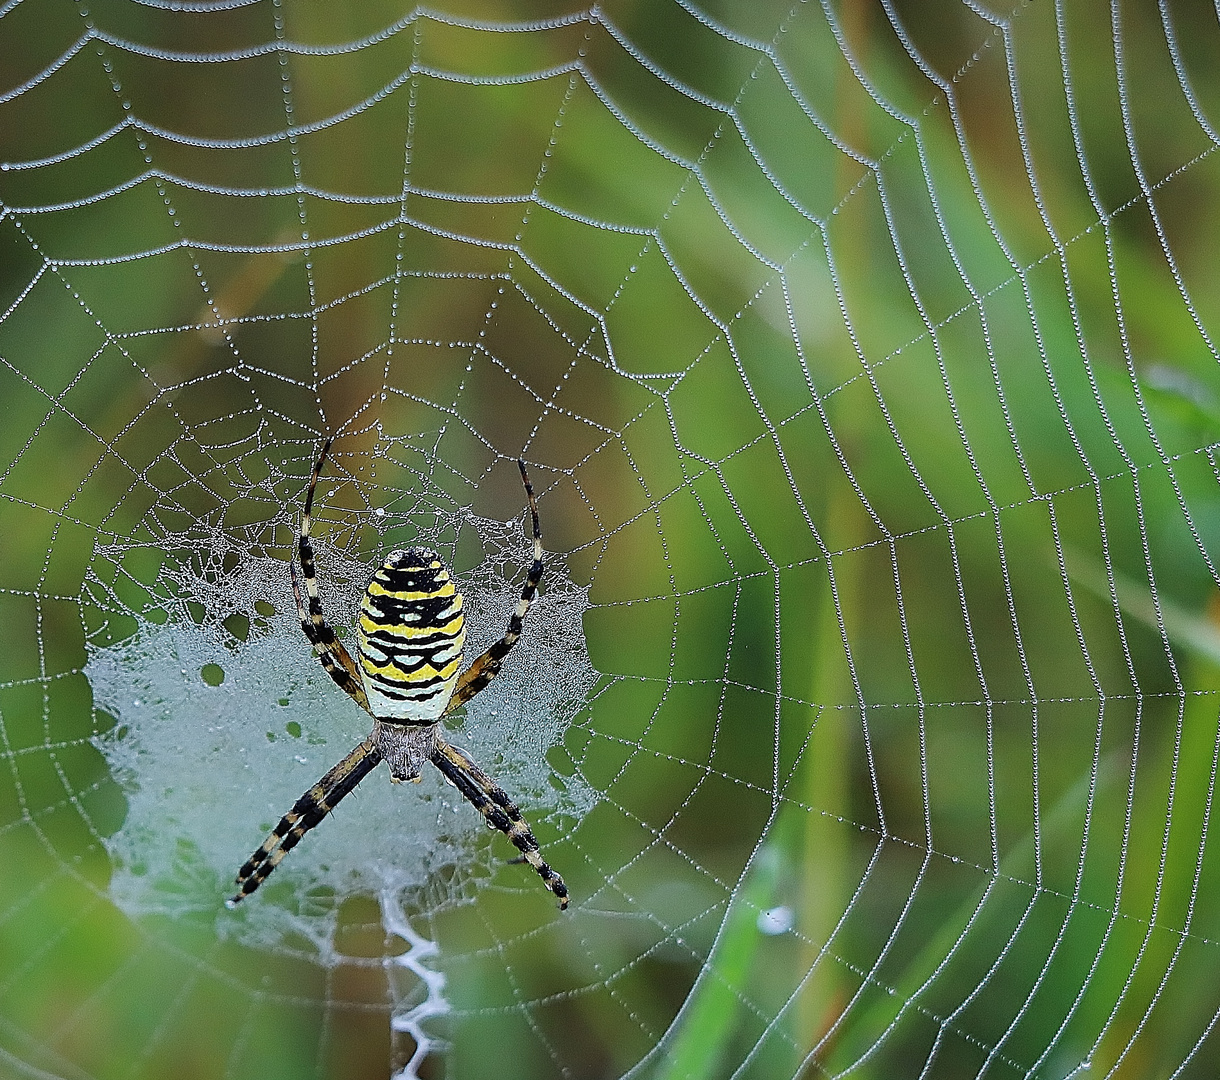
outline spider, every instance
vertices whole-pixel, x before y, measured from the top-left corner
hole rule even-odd
[[[359,611],[357,660],[347,651],[325,619],[320,601],[310,531],[313,496],[331,445],[327,439],[314,466],[303,509],[297,545],[308,609],[294,562],[290,560],[292,583],[302,629],[326,672],[373,720],[372,733],[298,799],[237,874],[238,892],[226,902],[230,908],[255,891],[294,846],[383,760],[388,763],[392,782],[420,781],[423,762],[430,761],[485,818],[489,826],[503,832],[522,854],[515,862],[529,862],[565,909],[569,894],[561,876],[540,857],[538,843],[514,802],[466,751],[449,743],[441,732],[441,719],[485,688],[498,674],[505,657],[517,641],[543,574],[543,553],[537,504],[522,460],[518,462],[533,525],[533,561],[504,635],[459,675],[465,632],[462,597],[436,552],[423,548],[390,551],[370,578]]]

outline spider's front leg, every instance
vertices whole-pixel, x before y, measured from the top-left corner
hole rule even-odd
[[[236,894],[225,902],[231,908],[256,890],[294,846],[314,827],[381,762],[382,757],[371,736],[359,745],[303,794],[241,868],[235,880],[239,888]]]
[[[534,868],[557,898],[561,909],[568,907],[568,890],[561,876],[542,859],[537,840],[515,804],[498,784],[476,764],[464,750],[449,744],[438,733],[437,744],[430,759],[447,779],[483,814],[490,826],[505,834],[522,854],[522,858]]]

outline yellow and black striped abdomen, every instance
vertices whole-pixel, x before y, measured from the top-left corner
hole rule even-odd
[[[375,717],[409,723],[430,723],[439,719],[448,701],[460,670],[465,633],[462,598],[437,554],[425,548],[391,551],[368,583],[359,618],[359,661],[370,708]]]

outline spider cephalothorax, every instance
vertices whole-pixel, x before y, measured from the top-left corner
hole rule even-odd
[[[231,907],[257,889],[284,856],[384,759],[394,782],[419,780],[424,761],[431,761],[485,817],[490,825],[506,835],[566,908],[569,896],[562,878],[541,859],[536,840],[512,800],[461,748],[448,744],[439,725],[444,715],[482,690],[498,673],[504,658],[518,639],[543,573],[541,534],[536,502],[523,462],[518,462],[531,514],[534,545],[532,565],[504,636],[460,674],[465,633],[462,597],[436,552],[421,548],[391,551],[371,576],[361,604],[358,626],[358,660],[352,657],[323,617],[310,534],[312,498],[331,443],[326,441],[316,462],[306,497],[298,541],[304,596],[294,563],[290,563],[294,592],[303,630],[323,666],[339,686],[373,717],[373,732],[296,802],[237,874],[238,891],[228,902]]]

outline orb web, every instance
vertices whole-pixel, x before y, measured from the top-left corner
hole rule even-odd
[[[9,0],[0,11],[0,550],[0,1060],[15,1075],[78,1077],[299,1076],[703,1077],[1214,1075],[1220,904],[1211,821],[1217,751],[1219,390],[1215,250],[1219,26],[1209,5],[761,3],[334,5],[289,2],[88,4]],[[511,668],[454,723],[454,734],[519,800],[574,899],[566,913],[436,778],[405,792],[371,776],[236,913],[221,907],[231,873],[294,798],[368,729],[312,659],[296,625],[286,566],[313,455],[333,435],[336,457],[318,493],[323,595],[334,623],[345,627],[370,565],[400,539],[438,545],[469,593],[473,651],[500,634],[528,561],[515,459],[526,459],[540,500],[550,571]]]

